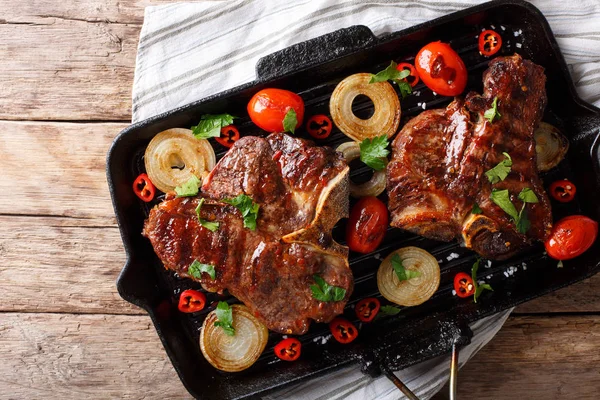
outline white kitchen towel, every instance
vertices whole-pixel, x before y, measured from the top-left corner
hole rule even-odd
[[[146,8],[144,24],[140,35],[133,90],[132,121],[136,122],[255,79],[255,64],[260,57],[294,44],[352,25],[366,25],[377,35],[393,32],[483,2],[472,0],[438,1],[432,0],[356,0],[352,1],[318,0],[272,1],[262,0],[231,0],[171,4]],[[547,17],[558,40],[580,94],[586,100],[600,106],[600,0],[581,0],[569,3],[558,0],[532,1]],[[319,399],[324,400],[347,399],[398,399],[404,397],[386,377],[371,378],[362,374],[357,367],[350,367],[307,382],[284,388],[264,399]],[[430,399],[448,380],[449,356],[443,356],[398,372],[400,379],[422,399]],[[501,327],[511,310],[476,322],[471,327],[474,332],[472,343],[460,352],[460,363],[464,363],[491,339]]]

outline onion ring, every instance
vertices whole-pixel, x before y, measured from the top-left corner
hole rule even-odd
[[[538,171],[547,171],[558,165],[562,160],[568,151],[569,145],[568,139],[561,133],[559,129],[550,124],[543,122],[541,122],[535,131],[534,136],[536,144],[537,162]]]
[[[370,180],[362,184],[353,183],[350,179],[349,186],[350,195],[355,198],[370,196],[378,196],[386,189],[386,168],[383,169],[378,171],[374,171],[374,173]],[[360,148],[358,142],[347,142],[340,145],[336,150],[342,153],[348,164],[352,161],[360,157]],[[384,161],[386,167],[388,162],[386,158]]]

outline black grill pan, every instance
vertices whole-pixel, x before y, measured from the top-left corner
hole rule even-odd
[[[491,28],[502,34],[504,43],[500,55],[520,54],[545,67],[549,102],[544,120],[558,126],[570,139],[569,154],[558,167],[542,176],[546,186],[555,179],[567,177],[578,186],[577,201],[563,205],[552,202],[554,219],[570,214],[581,213],[600,221],[600,153],[600,110],[582,101],[577,95],[564,60],[546,20],[536,8],[524,1],[510,0],[487,3],[381,37],[376,37],[365,26],[352,26],[287,48],[258,60],[256,80],[128,127],[117,136],[108,154],[107,169],[109,188],[128,260],[117,281],[118,291],[124,299],[145,309],[150,315],[165,349],[182,381],[191,394],[200,399],[238,399],[255,397],[282,386],[310,378],[350,364],[361,364],[364,372],[375,376],[386,370],[398,370],[449,351],[457,335],[464,335],[468,323],[540,296],[593,275],[600,270],[600,242],[587,252],[558,269],[556,261],[546,256],[541,245],[511,260],[483,264],[479,275],[493,285],[495,291],[485,293],[477,304],[452,295],[452,278],[459,271],[469,272],[477,254],[451,243],[437,242],[390,228],[382,245],[375,253],[367,255],[350,254],[350,262],[355,278],[355,290],[345,310],[345,316],[357,324],[352,307],[359,299],[370,296],[380,297],[374,276],[381,260],[394,249],[408,245],[424,248],[441,261],[441,285],[434,297],[421,306],[403,309],[397,316],[381,318],[361,327],[359,338],[350,345],[341,345],[330,339],[327,324],[313,324],[308,334],[301,337],[303,344],[302,358],[295,363],[279,362],[271,348],[282,336],[272,333],[264,355],[248,370],[234,374],[217,371],[203,358],[198,345],[199,329],[205,316],[213,307],[192,315],[179,313],[176,306],[180,291],[190,288],[200,289],[200,285],[165,270],[147,240],[140,235],[148,211],[160,198],[148,205],[138,200],[131,190],[132,181],[143,169],[143,153],[151,138],[163,129],[194,126],[202,114],[226,112],[243,117],[237,125],[243,135],[264,135],[246,117],[245,106],[254,92],[267,87],[279,87],[298,92],[306,102],[306,116],[328,112],[329,95],[340,80],[356,72],[376,72],[386,67],[391,60],[411,62],[420,48],[428,42],[439,40],[448,42],[458,51],[470,71],[468,89],[481,91],[482,74],[488,61],[478,53],[476,35],[485,28]],[[413,116],[425,109],[444,107],[452,99],[435,95],[420,83],[415,89],[419,93],[402,100],[402,118]],[[335,131],[323,144],[334,146],[349,140],[340,131]],[[367,178],[367,167],[351,171],[352,180]],[[344,220],[334,230],[334,238],[343,243]],[[234,298],[208,293],[209,304],[220,299],[235,302]],[[371,105],[364,103],[356,105],[356,113],[368,115]],[[225,149],[211,139],[218,156],[222,156]],[[305,131],[298,131],[300,137],[309,138]],[[507,271],[512,267],[518,268],[511,276]]]

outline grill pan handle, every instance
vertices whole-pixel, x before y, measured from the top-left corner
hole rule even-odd
[[[256,76],[259,81],[266,81],[275,77],[279,77],[316,65],[324,63],[360,50],[375,43],[377,39],[368,27],[361,25],[356,25],[341,29],[291,46],[263,57],[259,59],[256,65]]]

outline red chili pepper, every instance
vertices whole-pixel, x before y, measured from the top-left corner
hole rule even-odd
[[[417,85],[419,81],[419,76],[415,68],[412,64],[406,63],[400,63],[401,64],[398,64],[396,70],[401,71],[407,68],[410,72],[410,75],[406,78],[405,78],[409,84],[413,87]]]
[[[559,180],[552,183],[549,189],[551,196],[558,201],[564,203],[569,202],[573,200],[576,193],[576,186],[568,180],[564,179],[563,180]]]
[[[334,338],[339,342],[343,344],[347,344],[355,340],[358,335],[358,331],[354,325],[350,322],[343,318],[337,317],[329,323],[330,330]]]
[[[472,277],[466,273],[460,271],[454,278],[454,289],[458,297],[465,298],[474,295],[475,291],[475,288]]]
[[[179,301],[178,308],[181,312],[187,313],[191,313],[199,311],[205,308],[206,300],[206,296],[202,293],[195,290],[185,290],[185,291],[181,293]]]
[[[139,198],[145,202],[150,202],[154,198],[156,189],[150,180],[146,173],[141,173],[135,180],[133,184],[133,191]]]
[[[359,319],[364,322],[371,322],[375,317],[379,311],[380,307],[380,303],[378,299],[374,298],[366,298],[359,301],[356,306],[355,309],[356,314]]]
[[[331,133],[332,129],[332,121],[328,116],[319,114],[321,115],[315,115],[309,118],[306,125],[306,129],[309,134],[313,137],[317,139],[324,139],[328,137]]]
[[[240,139],[240,133],[235,125],[229,125],[221,128],[221,133],[220,137],[217,137],[216,140],[217,142],[226,147],[231,148],[236,141]]]
[[[487,56],[491,56],[497,53],[500,49],[502,45],[502,39],[500,35],[496,32],[492,30],[484,30],[479,36],[479,50],[481,54]]]
[[[298,339],[294,338],[287,338],[278,343],[274,348],[275,355],[281,359],[287,361],[293,361],[297,360],[300,356],[301,352],[301,343]]]

